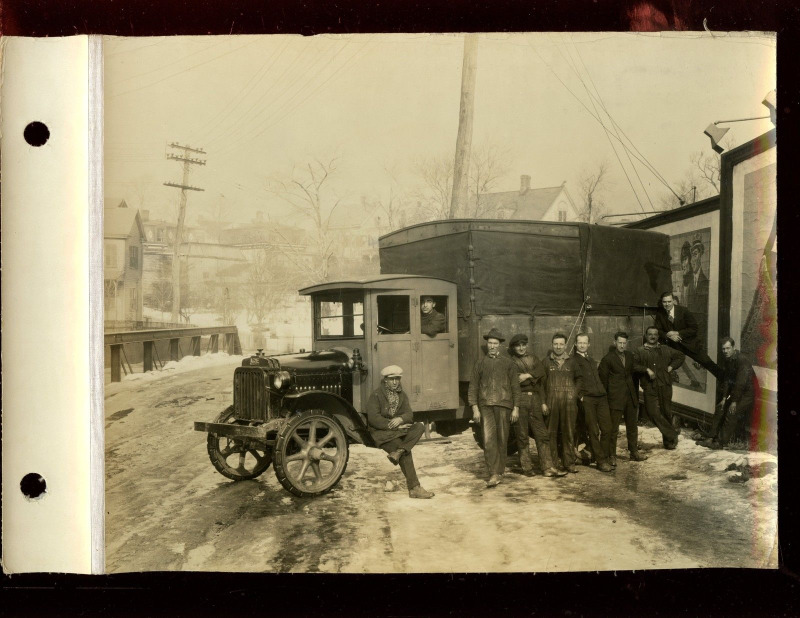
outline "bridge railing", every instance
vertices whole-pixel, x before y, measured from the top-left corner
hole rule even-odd
[[[162,329],[139,330],[105,333],[104,344],[110,348],[111,382],[121,382],[122,373],[132,372],[132,368],[126,357],[124,349],[125,344],[142,343],[142,355],[143,371],[153,371],[155,361],[160,361],[155,345],[157,341],[168,340],[169,360],[179,361],[181,357],[180,339],[190,338],[191,356],[201,356],[201,337],[209,337],[207,352],[216,353],[220,348],[220,336],[223,336],[223,349],[229,354],[242,354],[237,326],[229,326],[176,328]]]

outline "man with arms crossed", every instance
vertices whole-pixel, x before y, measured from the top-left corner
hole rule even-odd
[[[663,444],[666,449],[673,450],[677,446],[679,431],[673,427],[671,406],[672,398],[672,372],[681,366],[685,359],[682,353],[670,347],[658,343],[659,331],[657,327],[651,326],[646,329],[645,337],[646,343],[634,352],[634,372],[640,375],[640,383],[643,389],[645,408],[649,417],[662,434]]]
[[[627,442],[631,461],[645,461],[647,457],[638,451],[638,378],[635,381],[633,372],[634,362],[633,354],[627,350],[628,334],[622,330],[614,334],[614,349],[608,352],[600,362],[598,372],[607,394],[611,418],[613,450],[610,454],[609,462],[612,466],[616,466],[616,448],[620,422],[623,417],[625,421]]]
[[[473,421],[481,423],[484,446],[484,453],[489,475],[486,487],[495,487],[501,482],[505,469],[510,423],[518,421],[521,395],[516,366],[510,359],[500,356],[499,351],[500,345],[505,339],[495,327],[484,338],[487,343],[487,355],[477,361],[474,367],[468,391],[468,402],[473,411]]]
[[[509,343],[509,354],[512,360],[516,364],[521,392],[520,414],[518,422],[513,424],[512,429],[516,439],[523,473],[529,476],[533,475],[529,449],[529,426],[532,430],[537,450],[542,474],[547,477],[562,476],[568,474],[554,469],[551,457],[548,431],[543,415],[546,373],[543,364],[533,355],[528,353],[528,337],[523,334],[515,334]]]

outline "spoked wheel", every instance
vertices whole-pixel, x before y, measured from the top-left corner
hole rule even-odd
[[[226,477],[235,481],[246,480],[256,478],[268,468],[272,460],[271,450],[251,439],[222,436],[209,432],[207,440],[207,448],[210,459],[216,470]],[[233,406],[225,410],[215,419],[215,423],[238,423],[234,417]]]
[[[339,481],[347,466],[349,451],[346,435],[340,424],[333,415],[322,410],[307,410],[287,421],[279,432],[275,447],[274,464],[276,476],[285,489],[298,496],[305,497],[321,495],[331,490]]]

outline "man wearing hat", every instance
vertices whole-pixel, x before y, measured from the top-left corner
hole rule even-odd
[[[500,345],[505,339],[496,328],[492,328],[484,337],[487,343],[487,355],[477,361],[474,367],[468,391],[468,402],[473,411],[473,421],[481,423],[484,445],[484,453],[489,475],[487,487],[494,487],[500,484],[505,468],[510,423],[518,421],[521,396],[517,367],[510,359],[499,356]]]
[[[515,334],[510,341],[508,350],[510,357],[517,367],[521,396],[519,421],[512,426],[520,457],[520,463],[525,475],[532,477],[533,473],[529,449],[529,426],[533,433],[542,474],[549,477],[562,476],[568,473],[557,471],[553,466],[550,450],[549,435],[543,414],[543,405],[545,393],[544,385],[546,374],[543,364],[533,355],[528,353],[528,337],[524,334]]]
[[[434,337],[437,333],[445,332],[446,328],[445,318],[443,314],[435,310],[436,304],[432,296],[426,295],[421,297],[421,332],[430,337]]]
[[[434,497],[434,493],[425,490],[418,481],[411,451],[424,432],[423,423],[413,423],[413,415],[408,398],[401,386],[402,367],[391,365],[384,368],[381,372],[383,379],[380,387],[373,392],[366,404],[366,410],[370,433],[377,446],[388,452],[388,459],[395,465],[399,465],[406,479],[410,497],[425,499]]]

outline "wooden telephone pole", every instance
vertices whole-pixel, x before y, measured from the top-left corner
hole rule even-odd
[[[473,127],[474,98],[477,66],[478,35],[474,33],[465,33],[459,121],[453,175],[453,186],[450,205],[449,218],[454,218],[459,211],[459,206],[463,207],[461,212],[466,212],[468,197],[468,178]]]
[[[172,301],[171,322],[176,325],[180,320],[181,297],[180,286],[180,267],[179,250],[182,242],[187,200],[187,190],[204,191],[204,189],[188,185],[190,165],[205,165],[206,161],[202,159],[188,156],[191,153],[206,155],[205,151],[173,142],[167,146],[182,152],[182,154],[167,153],[166,158],[183,162],[183,178],[181,184],[164,182],[163,185],[181,189],[181,194],[178,218],[174,241],[172,268]]]

